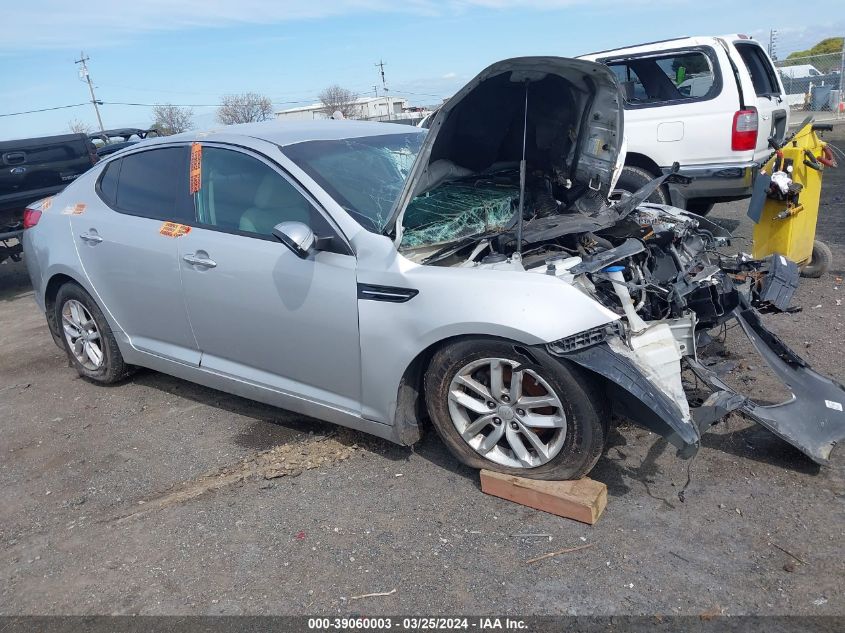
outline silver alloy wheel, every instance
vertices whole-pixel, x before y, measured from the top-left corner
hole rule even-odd
[[[466,443],[486,459],[504,466],[514,468],[533,468],[549,462],[559,453],[565,443],[567,423],[562,403],[552,387],[534,370],[521,367],[517,361],[499,358],[486,358],[471,362],[459,370],[450,383],[448,401],[451,420]]]
[[[96,370],[102,366],[104,357],[101,345],[101,337],[95,321],[82,303],[70,298],[62,307],[62,325],[65,337],[74,356],[83,367],[89,370]]]

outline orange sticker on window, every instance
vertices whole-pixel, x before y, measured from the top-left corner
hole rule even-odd
[[[192,195],[198,192],[201,187],[201,175],[202,153],[202,147],[200,143],[193,143],[191,147],[190,172],[189,193]]]
[[[164,236],[177,238],[187,234],[190,232],[191,228],[190,226],[172,222],[164,222],[160,228],[160,234]]]

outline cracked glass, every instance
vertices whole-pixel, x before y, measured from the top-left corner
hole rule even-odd
[[[391,210],[400,194],[426,134],[416,128],[413,132],[346,139],[304,142],[283,147],[282,151],[342,206],[358,223],[371,232],[381,232],[390,218]]]

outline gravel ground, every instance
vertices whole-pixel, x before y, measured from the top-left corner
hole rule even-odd
[[[840,463],[823,470],[763,429],[734,416],[707,435],[697,458],[685,463],[661,439],[636,427],[619,428],[592,476],[609,485],[609,505],[599,523],[592,528],[481,494],[476,473],[457,464],[431,432],[412,450],[147,371],[115,387],[98,387],[79,379],[51,338],[34,304],[22,264],[0,265],[0,452],[0,614],[387,614],[394,613],[623,614],[790,614],[843,615],[845,469]],[[819,234],[834,248],[835,270],[820,280],[803,280],[795,301],[804,311],[767,317],[767,323],[820,370],[845,383],[842,355],[845,245],[845,169],[827,173]],[[744,389],[761,399],[772,398],[772,383],[732,331],[727,346],[733,360],[744,363]],[[746,237],[751,233],[741,202],[715,208],[712,216]],[[526,559],[586,542],[594,547],[531,564]],[[357,595],[395,590],[391,595],[357,599]],[[282,453],[292,460],[289,468],[277,467]],[[692,476],[682,504],[678,495],[688,478]]]

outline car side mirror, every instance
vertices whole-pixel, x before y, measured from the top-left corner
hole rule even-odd
[[[300,222],[283,222],[274,226],[272,234],[295,254],[300,258],[305,259],[315,248],[316,242],[316,238],[311,228]]]

